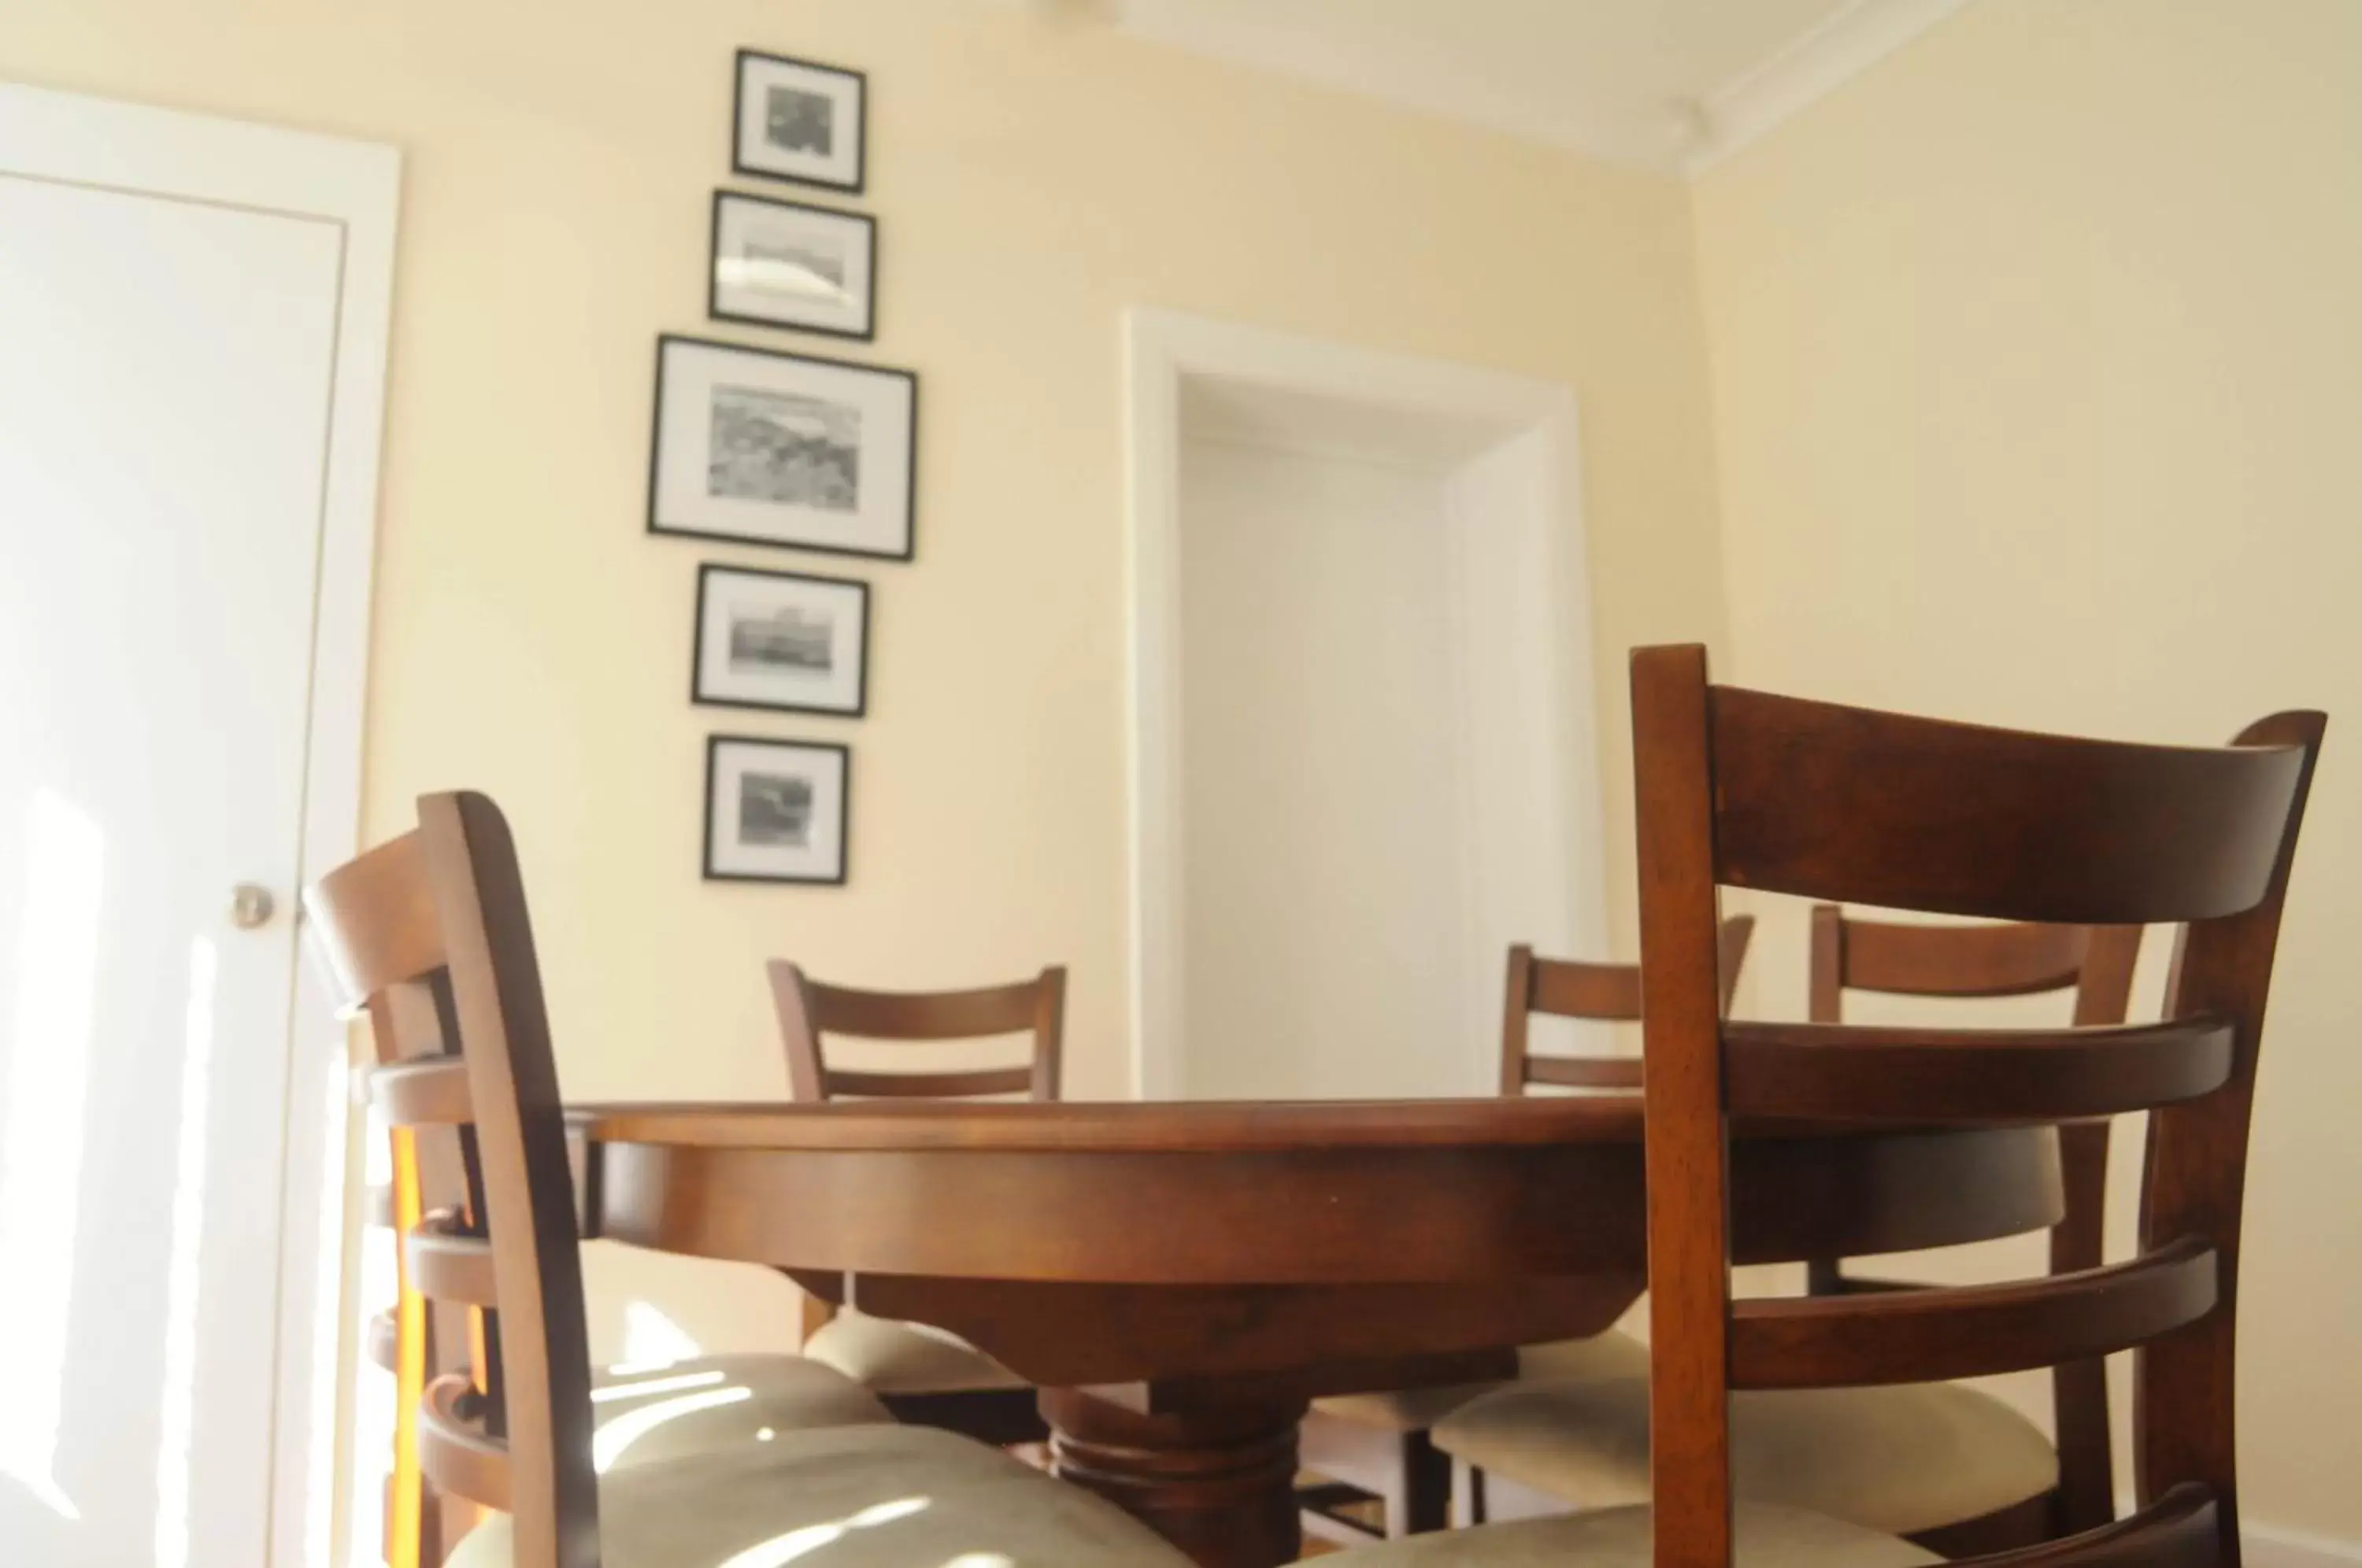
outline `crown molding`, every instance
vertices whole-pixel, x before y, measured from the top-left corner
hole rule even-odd
[[[1676,106],[1647,116],[1609,113],[1576,101],[1557,101],[1545,105],[1497,92],[1473,72],[1457,72],[1340,46],[1337,39],[1264,17],[1207,13],[1183,0],[1116,0],[1109,16],[1119,31],[1138,39],[1258,69],[1570,150],[1606,162],[1661,171],[1679,171],[1694,136]]]
[[[1183,0],[1030,0],[1036,15],[1094,15],[1133,38],[1275,72],[1557,147],[1613,164],[1694,175],[1756,139],[1970,4],[1973,0],[1856,0],[1697,104],[1672,103],[1643,112],[1616,111],[1566,98],[1545,103],[1498,93],[1474,71],[1454,72],[1355,49],[1268,17],[1209,12]]]
[[[1966,7],[1972,0],[1856,0],[1709,97],[1703,105],[1703,134],[1684,160],[1685,171],[1694,176],[1755,141]]]

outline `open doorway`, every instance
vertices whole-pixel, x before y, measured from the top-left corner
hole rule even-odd
[[[1571,953],[1601,951],[1604,933],[1586,563],[1576,499],[1573,398],[1563,388],[1159,313],[1136,313],[1131,324],[1136,1015],[1140,1087],[1152,1099],[1392,1098],[1492,1092],[1503,953],[1513,941]]]

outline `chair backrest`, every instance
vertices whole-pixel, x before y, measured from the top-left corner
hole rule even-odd
[[[855,989],[815,982],[792,962],[775,960],[767,966],[787,1054],[793,1098],[801,1101],[824,1101],[839,1096],[957,1099],[1019,1093],[1044,1102],[1059,1099],[1065,970],[1060,966],[1047,967],[1031,980],[997,988],[926,993],[898,993]],[[1032,1035],[1032,1050],[1026,1065],[1003,1068],[950,1071],[848,1070],[828,1066],[822,1042],[829,1034],[890,1042],[936,1042],[1021,1034]]]
[[[383,1551],[387,1568],[438,1568],[453,1545],[477,1522],[477,1509],[463,1497],[443,1497],[419,1472],[415,1419],[426,1386],[436,1376],[468,1366],[468,1348],[481,1333],[472,1309],[459,1303],[429,1301],[417,1288],[408,1259],[408,1235],[441,1206],[464,1213],[467,1189],[456,1129],[448,1128],[388,1127],[389,1181],[367,1193],[366,1224],[390,1234],[394,1265],[395,1301],[370,1320],[366,1337],[369,1358],[395,1380],[394,1423],[383,1497]],[[372,1016],[365,1067],[357,1063],[356,1083],[365,1096],[375,1067],[395,1065],[400,1043],[387,1015],[390,1009]]]
[[[2074,1026],[2112,1026],[2125,1021],[2143,929],[2136,925],[2092,926],[2025,922],[1963,925],[1895,922],[1865,919],[1824,902],[1811,911],[1809,1018],[1818,1023],[1842,1022],[1844,993],[1850,990],[1923,998],[1985,999],[2072,991]],[[2058,1518],[2070,1531],[2096,1526],[2113,1517],[2114,1483],[2105,1364],[2102,1360],[2061,1364],[2052,1371],[2058,1467]],[[2050,1234],[2049,1272],[2060,1275],[2103,1264],[2109,1122],[2096,1119],[2062,1126],[2058,1131],[2066,1212]],[[1816,1297],[1906,1286],[1845,1276],[1835,1259],[1810,1264],[1807,1288]]]
[[[1640,1088],[1642,1063],[1639,1057],[1594,1055],[1538,1055],[1529,1050],[1529,1020],[1533,1014],[1594,1021],[1637,1022],[1640,1017],[1641,999],[1639,966],[1536,958],[1530,946],[1519,944],[1509,949],[1506,987],[1500,1093],[1515,1097],[1530,1085],[1628,1090]],[[1726,1012],[1737,987],[1754,928],[1753,917],[1738,913],[1723,920],[1720,935],[1721,1003]]]
[[[1846,708],[1709,685],[1701,647],[1639,649],[1632,665],[1643,967],[1655,1560],[1661,1568],[1715,1568],[1730,1562],[1729,1390],[1937,1380],[2037,1367],[2135,1349],[2140,1510],[2130,1518],[1987,1564],[2190,1564],[2238,1562],[2233,1390],[2238,1246],[2254,1072],[2289,869],[2324,719],[2288,712],[2253,723],[2226,749],[2150,746],[2011,732]],[[2123,1264],[2007,1285],[1732,1303],[1729,1291],[1727,1118],[1772,1118],[1922,1123],[2058,1122],[2140,1110],[2151,1111],[2138,1256]],[[1720,1021],[1715,972],[1719,886],[1924,912],[2072,924],[2182,924],[2162,1021],[2138,1026],[1976,1032]]]
[[[454,1130],[468,1197],[458,1211],[423,1216],[405,1236],[405,1268],[421,1296],[480,1311],[482,1342],[472,1373],[449,1373],[428,1383],[414,1416],[419,1468],[438,1490],[513,1515],[516,1568],[595,1568],[600,1554],[588,1348],[577,1227],[561,1103],[521,877],[507,823],[492,802],[479,794],[441,794],[420,799],[418,828],[329,873],[305,893],[312,927],[348,1002],[366,1007],[381,1043],[370,1099],[391,1128]]]

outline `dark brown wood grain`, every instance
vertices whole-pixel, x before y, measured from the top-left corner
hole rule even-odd
[[[1712,689],[1717,856],[1725,885],[1916,911],[2091,924],[2136,924],[2200,920],[2242,912],[2263,898],[2307,755],[2299,744],[2208,748],[2146,745],[2004,730],[1849,708],[1732,688]]]
[[[1632,657],[1632,688],[1644,1002],[1646,1147],[1651,1344],[1683,1346],[1677,1358],[1652,1353],[1650,1462],[1657,1562],[1663,1568],[1728,1564],[1733,1550],[1727,1351],[1730,1243],[1729,1175],[1721,1072],[1713,733],[1703,648],[1641,649]]]
[[[1878,1292],[1851,1297],[1750,1299],[1735,1307],[1730,1334],[1730,1385],[1737,1388],[1849,1386],[1980,1376],[2100,1356],[2140,1345],[2203,1319],[2219,1301],[2219,1259],[2210,1243],[2188,1238],[2130,1262],[2043,1279],[1980,1286]]]
[[[2223,1087],[2233,1066],[2233,1027],[2225,1019],[2201,1015],[2152,1024],[2051,1030],[1974,1030],[1749,1021],[1729,1023],[1724,1033],[1727,1103],[1733,1114],[1828,1120],[1985,1121],[2057,1121],[2139,1110],[2200,1098]]]
[[[2115,1348],[2139,1347],[2136,1424],[2144,1515],[2046,1545],[1974,1560],[2014,1568],[2237,1563],[2237,1483],[2232,1408],[2237,1251],[2250,1099],[2281,908],[2323,720],[2286,713],[2251,726],[2227,749],[2147,746],[1980,728],[1708,687],[1701,648],[1636,652],[1633,693],[1640,854],[1652,1345],[1652,1454],[1658,1568],[1727,1568],[1730,1562],[1727,1398],[1731,1387],[1917,1381],[2034,1364],[2084,1364]],[[1896,1113],[1946,1122],[2152,1107],[2140,1255],[2131,1262],[2009,1284],[1729,1305],[1728,1105]],[[1980,919],[2184,925],[2160,1027],[2014,1032],[1716,1027],[1716,987],[1707,954],[1718,884]],[[1990,995],[2041,975],[2045,938],[1987,938]],[[1816,962],[1816,1013],[1828,1013],[1842,966]],[[2118,998],[2133,962],[2129,944],[2103,957]],[[1889,951],[1889,977],[1914,989],[1913,960]],[[2096,1233],[2080,1226],[2053,1256],[2096,1247]],[[2076,1154],[2079,1191],[2089,1198],[2092,1142]]]

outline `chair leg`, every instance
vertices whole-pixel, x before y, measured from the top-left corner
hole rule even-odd
[[[1471,1527],[1488,1523],[1488,1507],[1485,1475],[1482,1469],[1472,1465],[1458,1464],[1455,1461],[1455,1474],[1464,1477],[1465,1521]]]
[[[1449,1528],[1453,1477],[1451,1458],[1435,1447],[1430,1434],[1424,1430],[1405,1434],[1402,1446],[1403,1533],[1413,1535],[1442,1531]]]

